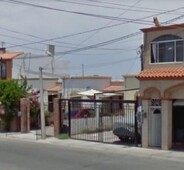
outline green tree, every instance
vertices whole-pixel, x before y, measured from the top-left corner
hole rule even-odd
[[[5,114],[1,117],[4,123],[5,123],[5,127],[7,131],[9,130],[11,121],[12,121],[15,116],[17,116],[19,110],[20,104],[20,99],[27,96],[28,94],[28,90],[32,87],[28,87],[27,84],[27,80],[22,78],[19,82],[19,80],[1,80],[0,83],[0,100],[4,108]]]

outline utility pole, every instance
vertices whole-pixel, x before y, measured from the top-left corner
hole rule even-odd
[[[140,47],[140,53],[141,67],[141,71],[143,71],[144,67],[143,52],[144,54],[144,46],[142,44]]]
[[[41,139],[46,139],[46,133],[45,120],[44,105],[44,100],[43,85],[43,68],[41,67],[39,67],[39,71],[40,85],[40,110],[41,126]],[[46,51],[45,51],[47,56],[54,57],[55,50],[55,46],[53,45],[48,45]]]
[[[44,106],[43,89],[43,74],[42,72],[43,68],[41,67],[39,67],[40,84],[40,110],[41,124],[41,139],[46,139],[46,135],[45,122]]]

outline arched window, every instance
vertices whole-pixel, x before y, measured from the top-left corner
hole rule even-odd
[[[151,46],[151,63],[169,62],[180,62],[184,61],[184,41],[181,37],[174,35],[164,35],[162,36],[161,36],[152,41]]]
[[[155,109],[153,113],[154,114],[161,114],[161,110],[159,109]]]

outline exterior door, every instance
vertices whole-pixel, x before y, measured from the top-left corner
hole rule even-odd
[[[151,132],[150,145],[154,147],[160,147],[161,145],[161,108],[152,108],[151,111]]]

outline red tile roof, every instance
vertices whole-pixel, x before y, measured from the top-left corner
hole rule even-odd
[[[123,81],[112,81],[110,86],[109,86],[102,90],[105,92],[114,92],[120,90],[122,90],[123,86]]]
[[[167,79],[184,79],[184,67],[180,67],[178,68],[158,68],[150,69],[146,69],[139,73],[136,77],[137,78],[141,80],[142,79],[153,80],[158,79],[156,80]]]
[[[61,89],[61,84],[56,84],[55,86],[48,89],[47,90],[47,91],[52,93],[57,92],[59,92]]]
[[[8,52],[4,53],[0,53],[0,58],[5,59],[12,59],[24,53],[22,52]]]
[[[120,86],[116,86],[110,85],[112,86],[108,86],[108,87],[102,90],[105,92],[114,92],[122,89],[122,85],[120,88]]]

